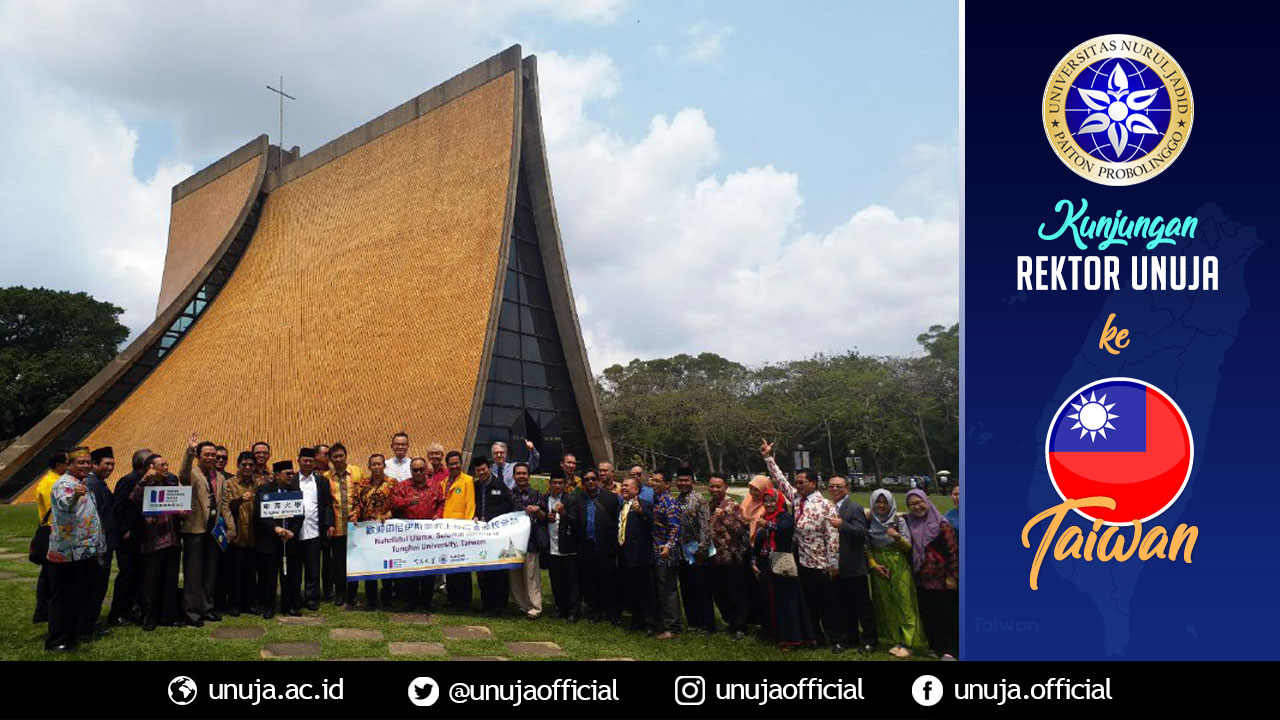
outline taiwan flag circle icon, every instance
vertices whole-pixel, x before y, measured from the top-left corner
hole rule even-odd
[[[1046,463],[1053,486],[1065,501],[1102,496],[1114,499],[1116,508],[1088,507],[1076,510],[1083,516],[1112,525],[1125,525],[1154,518],[1173,504],[1181,494],[1191,473],[1194,451],[1189,425],[1180,408],[1166,393],[1145,381],[1117,377],[1096,381],[1077,390],[1060,406],[1051,423],[1046,440]]]

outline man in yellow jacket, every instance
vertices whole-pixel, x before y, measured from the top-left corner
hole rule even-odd
[[[42,526],[49,526],[51,522],[51,493],[54,483],[67,472],[69,465],[67,453],[60,451],[51,454],[48,461],[49,468],[36,484],[36,498],[38,521]],[[48,621],[48,608],[50,592],[50,584],[46,566],[42,564],[36,587],[36,606],[32,619],[33,623],[44,623]]]
[[[456,450],[446,454],[445,463],[449,473],[445,485],[445,501],[441,519],[474,520],[476,515],[475,498],[475,483],[473,478],[462,471],[462,454]],[[472,594],[472,574],[468,572],[449,573],[446,588],[446,597],[450,605],[460,611],[469,611]]]

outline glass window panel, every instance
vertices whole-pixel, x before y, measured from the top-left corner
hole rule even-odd
[[[499,326],[502,329],[514,331],[519,331],[519,306],[510,300],[504,300],[501,305],[500,311]]]
[[[525,385],[537,387],[548,387],[546,367],[537,363],[525,362],[523,365],[523,381]]]
[[[519,385],[513,385],[494,381],[491,385],[494,393],[493,397],[495,405],[501,405],[518,407],[522,406],[522,399]]]
[[[561,366],[547,366],[548,386],[553,388],[562,389],[567,389],[571,387],[567,369]]]
[[[527,290],[527,283],[526,279],[523,275],[517,274],[516,277],[518,291],[517,300],[521,303],[528,303]]]
[[[536,228],[533,214],[531,209],[519,206],[517,206],[515,217],[515,226],[514,230],[515,234],[518,238],[532,242],[536,242]]]
[[[540,361],[543,356],[539,342],[537,338],[527,335],[520,335],[522,347],[522,357],[526,360]]]
[[[526,178],[526,173],[522,164],[520,165],[518,177],[517,201],[526,205],[531,205],[531,198]]]
[[[553,408],[550,392],[543,388],[537,388],[525,386],[525,402],[527,407],[538,408]]]
[[[508,266],[509,270],[522,270],[520,257],[516,247],[520,244],[513,238],[510,241],[510,250],[508,254]]]
[[[567,390],[557,390],[552,393],[555,402],[554,406],[557,410],[564,411],[576,411],[576,405],[573,393]]]
[[[504,287],[503,299],[518,300],[517,278],[518,274],[513,270],[509,270],[507,276]]]
[[[499,381],[515,384],[521,384],[521,371],[520,362],[511,359],[500,357],[495,357],[492,362],[492,366],[495,371],[494,378]]]
[[[516,252],[520,257],[520,266],[522,271],[527,274],[538,277],[542,277],[542,264],[538,246],[532,243],[522,242],[516,242]]]
[[[520,305],[519,310],[521,325],[521,331],[523,334],[530,335],[536,334],[533,312],[532,308],[526,305]]]
[[[485,404],[482,408],[482,412],[479,423],[483,426],[492,424],[493,406]]]
[[[545,337],[557,337],[556,327],[553,315],[548,310],[531,309],[532,321],[534,329],[534,334]],[[524,332],[529,333],[529,328],[523,326],[523,312],[522,315],[522,325]]]
[[[520,357],[520,336],[515,333],[503,330],[499,330],[497,334],[495,349],[495,353],[499,355],[516,358]]]
[[[564,365],[564,360],[561,349],[557,340],[540,338],[537,342],[539,347],[541,357],[543,362],[550,365]]]
[[[551,307],[549,295],[545,285],[545,281],[532,280],[527,283],[526,290],[526,294],[528,298],[527,303],[536,307],[547,309]]]
[[[492,414],[492,425],[504,428],[509,427],[516,418],[522,411],[516,408],[498,407],[494,407]]]

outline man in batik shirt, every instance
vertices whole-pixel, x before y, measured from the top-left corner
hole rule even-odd
[[[680,593],[687,621],[694,632],[712,633],[716,629],[709,580],[710,557],[712,546],[710,515],[707,501],[695,488],[692,467],[682,466],[676,473],[676,483],[679,494],[677,500],[681,509],[681,524],[679,574]],[[690,562],[690,548],[692,548],[692,562]]]
[[[384,474],[385,458],[382,454],[373,454],[368,461],[369,477],[361,480],[355,487],[348,519],[354,523],[373,521],[382,522],[392,517],[392,492],[397,485],[396,481]],[[370,579],[365,581],[365,610],[376,610],[378,606],[378,581]],[[356,598],[356,583],[348,583],[346,603],[349,609],[354,609]],[[390,601],[391,595],[390,581],[383,580],[381,598],[384,606]]]
[[[727,497],[727,481],[723,474],[712,472],[709,479],[712,538],[715,550],[710,567],[710,583],[715,602],[733,640],[740,641],[744,638],[750,607],[750,590],[753,578],[747,563],[749,545],[748,524],[739,504]]]
[[[51,511],[50,515],[51,531],[48,554],[50,588],[48,633],[45,645],[47,651],[68,652],[77,647],[77,632],[83,612],[83,606],[91,590],[92,576],[107,549],[106,538],[95,497],[84,482],[92,467],[89,449],[81,446],[67,453],[70,463],[66,473],[53,484],[50,493]]]
[[[649,484],[654,493],[653,512],[654,585],[657,599],[656,610],[659,632],[655,638],[662,640],[674,638],[681,630],[678,590],[678,568],[683,559],[680,543],[681,511],[679,504],[669,492],[669,483],[664,472],[653,471]]]

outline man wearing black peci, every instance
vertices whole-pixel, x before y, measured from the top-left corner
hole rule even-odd
[[[582,545],[579,553],[580,577],[582,592],[588,608],[588,621],[593,622],[607,620],[615,625],[621,625],[617,586],[618,536],[618,518],[621,505],[618,495],[601,485],[597,471],[589,469],[583,475],[583,520]]]
[[[568,491],[565,476],[559,475],[550,479],[548,493],[541,501],[541,508],[546,516],[546,529],[548,540],[545,556],[553,594],[555,598],[558,617],[574,624],[578,621],[582,599],[580,590],[578,553],[580,549],[583,520],[583,503],[581,493]]]
[[[297,617],[300,604],[293,576],[298,574],[297,538],[302,528],[303,517],[275,518],[263,517],[262,510],[267,494],[299,490],[292,477],[292,461],[279,461],[272,465],[273,474],[270,480],[258,486],[255,492],[254,521],[256,526],[255,539],[259,567],[258,580],[260,597],[259,602],[264,619],[271,619],[275,614],[278,577],[282,574],[282,561],[287,561],[283,585],[282,611]]]

